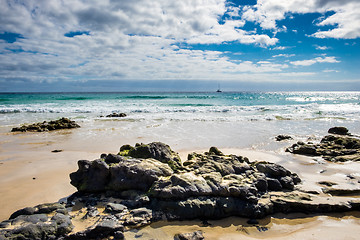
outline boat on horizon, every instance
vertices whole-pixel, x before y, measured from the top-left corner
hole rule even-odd
[[[218,88],[216,92],[222,92],[220,88],[220,84],[219,83]]]

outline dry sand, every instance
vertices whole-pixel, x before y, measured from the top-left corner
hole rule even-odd
[[[82,141],[72,136],[70,130],[63,130],[55,133],[29,133],[23,134],[1,133],[0,150],[0,221],[7,219],[11,213],[21,208],[48,202],[54,202],[73,193],[77,190],[69,184],[69,173],[77,170],[77,160],[82,159],[94,160],[103,152],[111,152],[115,153],[120,145],[110,140],[99,140],[95,137],[87,139],[88,145],[84,145]],[[354,213],[346,215],[342,214],[327,216],[283,215],[278,215],[261,220],[259,226],[264,228],[246,225],[246,219],[234,217],[216,221],[209,221],[210,227],[201,227],[201,221],[165,222],[157,222],[138,231],[126,233],[126,239],[138,239],[140,235],[145,239],[171,239],[175,233],[199,230],[204,231],[206,239],[326,239],[358,239],[360,232],[360,213]],[[318,158],[302,157],[292,155],[281,152],[269,152],[255,151],[251,149],[220,149],[227,154],[231,153],[248,157],[251,161],[261,160],[279,163],[292,171],[297,172],[304,181],[302,189],[320,191],[322,187],[316,182],[323,181],[331,181],[339,183],[342,187],[349,187],[353,185],[352,180],[347,177],[350,173],[359,175],[358,163],[335,164],[326,162]],[[187,154],[194,150],[182,148],[180,154],[182,159],[186,159]],[[58,148],[64,151],[56,153],[50,152]],[[202,152],[208,149],[198,149],[197,152]]]

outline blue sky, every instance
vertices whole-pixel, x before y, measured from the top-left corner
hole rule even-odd
[[[0,92],[11,91],[189,91],[211,91],[221,84],[221,88],[226,91],[257,90],[360,90],[360,0],[231,0],[181,0],[177,1],[159,0],[118,1],[114,0],[93,1],[75,0],[0,0]]]

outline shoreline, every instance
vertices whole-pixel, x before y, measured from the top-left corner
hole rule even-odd
[[[73,137],[71,131],[61,130],[59,132],[40,134],[35,133],[25,134],[14,134],[4,133],[8,137],[12,138],[12,142],[7,139],[1,143],[4,147],[0,152],[0,192],[4,197],[0,199],[0,203],[3,207],[0,216],[1,220],[8,219],[11,213],[21,208],[49,202],[55,202],[76,192],[76,188],[70,185],[69,174],[77,170],[77,161],[81,159],[95,160],[104,152],[97,151],[104,146],[105,153],[115,153],[120,145],[113,143],[110,147],[110,136],[107,142],[101,142],[96,149],[90,149],[77,142],[79,136]],[[204,229],[204,236],[208,239],[236,239],[241,235],[242,239],[256,239],[260,238],[273,239],[285,239],[290,236],[294,239],[302,239],[309,234],[315,234],[313,239],[320,239],[328,234],[334,234],[341,229],[345,229],[350,232],[348,237],[355,236],[360,233],[355,226],[360,224],[360,216],[357,211],[354,215],[346,213],[344,217],[332,217],[333,214],[321,214],[310,217],[297,214],[282,215],[279,221],[271,221],[265,225],[269,230],[260,233],[254,226],[239,233],[238,227],[247,219],[231,217],[233,223],[226,223],[229,218],[214,221],[211,231],[207,228]],[[297,172],[304,182],[300,187],[309,191],[314,190],[321,191],[321,187],[316,183],[323,180],[336,181],[343,185],[347,184],[345,176],[353,173],[352,163],[344,163],[338,164],[322,161],[317,158],[290,154],[283,151],[268,151],[251,147],[245,148],[224,148],[219,149],[226,154],[233,154],[248,157],[251,161],[260,160],[281,164],[293,172]],[[156,236],[175,233],[170,227],[177,222],[157,222],[138,230],[132,238],[131,231],[126,233],[126,239],[136,239],[135,235],[144,232],[145,235]],[[180,148],[179,154],[182,160],[186,160],[187,154],[193,152],[203,152],[209,150],[199,147],[182,147],[178,145],[173,150]],[[185,228],[177,227],[182,232],[199,227],[199,221],[182,221],[180,225],[185,224]],[[300,227],[289,234],[287,230],[289,220]],[[57,153],[50,152],[58,148],[64,151]],[[269,216],[259,222],[266,221],[275,216]],[[290,141],[278,144],[280,145],[290,145]],[[331,231],[330,226],[335,226],[335,230]],[[134,143],[140,139],[133,139]],[[325,169],[326,173],[319,173]],[[225,229],[227,234],[222,234]],[[237,220],[238,226],[234,224]],[[168,224],[171,230],[167,229]],[[268,224],[272,224],[270,228]]]

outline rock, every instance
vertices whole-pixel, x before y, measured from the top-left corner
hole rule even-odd
[[[215,147],[211,147],[209,150],[209,154],[212,154],[220,156],[224,156],[224,155],[219,149]]]
[[[100,213],[96,207],[92,206],[88,206],[87,209],[87,211],[85,215],[82,219],[94,218],[95,217],[99,215]]]
[[[53,121],[47,122],[45,121],[41,123],[36,123],[28,125],[24,125],[20,127],[13,128],[10,132],[28,132],[26,131],[34,132],[38,132],[51,131],[60,129],[64,129],[79,128],[80,126],[73,121],[67,118],[61,118],[61,119]]]
[[[113,113],[108,115],[105,117],[112,118],[116,117],[117,118],[124,117],[128,116],[124,113]]]
[[[257,219],[250,219],[247,221],[247,224],[254,225],[260,224],[259,223]]]
[[[119,224],[119,223],[115,217],[111,216],[105,216],[99,220],[99,222],[83,231],[72,234],[66,237],[66,239],[73,240],[78,240],[97,239],[108,239],[115,236],[120,236],[124,229],[123,225]],[[118,239],[122,239],[124,238],[120,238]]]
[[[56,153],[62,152],[64,150],[58,149],[54,149],[56,150],[52,150],[51,152]]]
[[[105,211],[113,214],[118,213],[120,213],[127,209],[127,207],[125,205],[121,204],[112,203],[108,203],[106,206]]]
[[[110,178],[110,170],[109,172],[110,167],[103,161],[99,160],[89,161],[85,160],[81,160],[77,162],[79,167],[78,171],[70,174],[71,184],[76,187],[78,191],[89,192],[100,192],[105,190]]]
[[[170,176],[173,172],[168,165],[153,159],[126,159],[124,158],[122,162],[109,166],[105,161],[99,160],[92,161],[82,160],[78,161],[79,171],[70,174],[71,184],[76,187],[78,191],[87,192],[103,192],[108,190],[118,192],[128,190],[146,190],[157,180],[162,176]],[[120,155],[117,159],[121,159]]]
[[[276,141],[280,141],[293,139],[291,136],[287,135],[279,135],[275,137]]]
[[[59,213],[56,213],[51,219],[53,222],[54,220],[57,226],[57,234],[58,236],[62,236],[67,234],[71,232],[74,227],[71,221],[70,216]]]
[[[104,158],[106,163],[108,164],[115,163],[119,163],[124,160],[124,157],[123,157],[119,155],[111,154],[109,154]]]
[[[337,183],[335,183],[328,181],[322,181],[318,182],[318,184],[323,185],[330,187],[334,185],[337,185]]]
[[[345,127],[332,127],[334,128],[330,128],[328,131],[328,133],[342,135],[350,135],[349,132],[349,130]]]
[[[281,191],[282,189],[282,185],[278,179],[268,178],[267,177],[268,189],[271,191]]]
[[[28,207],[18,210],[12,214],[11,215],[9,219],[13,219],[21,215],[31,215],[35,213],[36,209],[33,207]]]
[[[174,236],[174,240],[201,240],[205,239],[203,235],[203,232],[201,231],[194,231],[196,232],[188,233],[177,234]]]
[[[286,149],[286,151],[291,153],[298,154],[313,156],[322,156],[324,160],[335,162],[360,161],[360,139],[355,137],[346,136],[328,135],[323,138],[319,144],[306,144],[299,142]]]
[[[291,174],[290,171],[289,171],[280,165],[272,163],[258,163],[260,164],[256,164],[256,166],[257,170],[265,174],[269,177],[275,177],[275,178],[279,177],[283,177],[288,176]]]
[[[50,220],[46,214],[21,215],[12,220],[11,223],[12,227],[9,226],[9,229],[0,231],[0,239],[4,238],[5,239],[33,239],[37,240],[48,239],[57,239],[71,232],[74,227],[71,222],[70,217],[59,213],[56,213]]]
[[[134,209],[130,211],[129,215],[126,216],[124,224],[125,226],[140,227],[150,224],[153,217],[153,213],[152,210],[145,208],[137,208],[139,209]]]
[[[176,171],[182,168],[181,160],[177,153],[171,150],[169,146],[163,143],[159,142],[153,142],[148,144],[138,144],[134,147],[127,145],[121,147],[120,150],[119,155],[145,159],[152,158],[160,161],[160,162],[168,164],[174,171]]]

